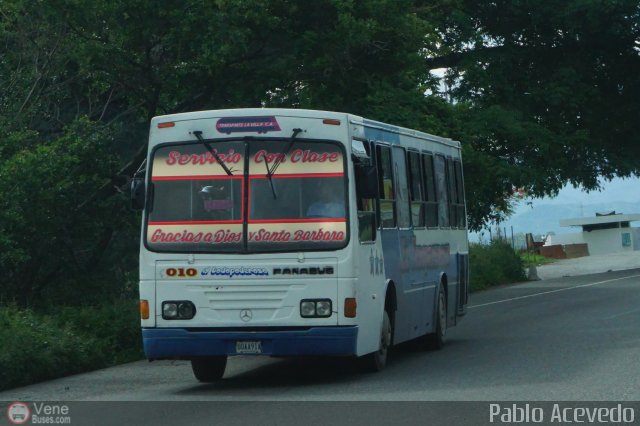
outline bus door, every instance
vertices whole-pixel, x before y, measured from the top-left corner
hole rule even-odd
[[[358,303],[358,318],[362,320],[362,324],[371,324],[371,326],[363,326],[358,329],[358,353],[367,353],[379,349],[380,335],[380,329],[373,324],[380,324],[384,307],[385,275],[383,251],[378,226],[377,216],[378,180],[372,145],[369,141],[353,139],[352,144],[352,156],[354,163],[356,206],[358,225],[357,242],[353,242],[357,252],[358,266],[358,278],[359,282],[357,295]]]

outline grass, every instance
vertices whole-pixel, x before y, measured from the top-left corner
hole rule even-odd
[[[524,251],[520,253],[520,258],[522,259],[523,265],[526,268],[532,265],[540,266],[540,265],[552,263],[556,261],[556,259],[548,258],[536,253],[528,252]]]
[[[487,245],[479,244],[470,244],[470,290],[475,291],[482,290],[494,286],[498,286],[511,283],[526,281],[527,278],[524,272],[524,264],[522,259],[511,247],[507,242],[496,240]]]
[[[7,389],[32,383],[105,367],[142,358],[140,330],[137,301],[120,301],[99,306],[65,307],[50,309],[49,313],[43,313],[11,306],[0,307],[0,390]]]

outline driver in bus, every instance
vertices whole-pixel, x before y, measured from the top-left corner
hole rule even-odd
[[[334,185],[332,185],[327,182],[317,184],[319,185],[315,194],[317,194],[318,200],[312,203],[309,207],[306,213],[307,217],[340,218],[345,217],[345,212],[344,197],[341,190]]]

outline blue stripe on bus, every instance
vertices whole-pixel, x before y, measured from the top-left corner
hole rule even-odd
[[[379,234],[384,254],[384,269],[385,277],[393,281],[396,291],[396,301],[398,309],[395,315],[396,320],[394,342],[400,343],[417,337],[425,333],[433,332],[435,325],[435,315],[437,296],[441,279],[440,274],[444,272],[447,276],[447,287],[448,301],[450,312],[458,312],[460,299],[459,274],[460,266],[458,260],[460,254],[451,252],[452,248],[450,242],[444,242],[428,244],[417,244],[416,237],[413,230],[385,229]]]
[[[299,355],[356,355],[356,345],[358,329],[355,325],[348,327],[316,327],[305,330],[283,331],[220,332],[214,331],[192,331],[181,328],[144,328],[142,331],[145,355],[148,359],[153,359],[223,355],[237,355],[235,345],[237,341],[261,341],[262,355],[290,356]]]
[[[439,282],[440,271],[446,273],[449,278],[449,282],[457,282],[458,275],[457,253],[451,253],[450,243],[444,243],[425,245],[417,245],[414,231],[408,230],[385,229],[381,233],[381,238],[384,254],[385,273],[388,278],[393,279],[396,284],[408,288],[412,282]]]

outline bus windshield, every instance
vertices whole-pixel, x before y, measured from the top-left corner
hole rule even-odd
[[[212,152],[203,144],[194,142],[161,146],[153,152],[151,179],[153,185],[152,202],[147,215],[146,230],[146,245],[153,251],[218,253],[223,252],[263,252],[338,249],[347,244],[347,198],[343,151],[337,143],[283,140],[265,140],[208,142]],[[226,165],[231,175],[218,163],[218,159]]]

